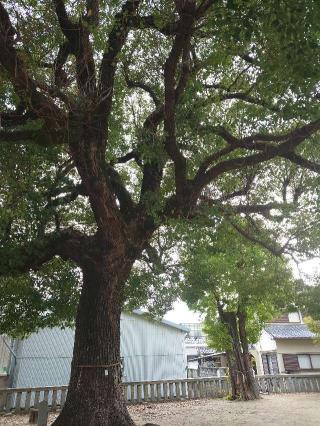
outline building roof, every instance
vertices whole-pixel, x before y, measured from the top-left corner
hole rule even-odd
[[[160,320],[153,318],[147,313],[137,309],[138,310],[134,310],[131,312],[126,312],[124,313],[131,314],[132,314],[145,317],[145,319],[147,319],[152,320],[167,326],[178,329],[179,330],[186,333],[189,332],[189,328],[187,328],[181,325],[167,320],[161,319]]]
[[[195,337],[193,336],[189,336],[185,338],[185,344],[192,345],[207,345],[205,336],[199,336]]]
[[[311,332],[306,324],[274,324],[265,326],[265,331],[269,333],[273,337],[276,339],[311,339],[315,337],[315,334]]]

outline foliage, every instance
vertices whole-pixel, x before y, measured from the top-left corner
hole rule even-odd
[[[296,297],[297,303],[304,316],[304,321],[308,326],[312,332],[316,333],[316,342],[319,343],[320,341],[320,288],[319,277],[317,276],[314,281],[314,282],[306,284],[307,283],[300,282],[297,291],[297,295]]]
[[[234,268],[239,255],[252,259],[258,270],[265,267],[264,281],[252,280],[238,291],[242,298],[259,287],[268,299],[267,278],[283,272],[277,263],[256,248],[233,247],[221,231],[215,236],[215,227],[225,218],[250,240],[259,241],[271,251],[299,257],[309,256],[319,251],[319,103],[319,54],[320,9],[318,0],[281,1],[241,0],[191,2],[99,1],[97,15],[91,6],[97,2],[10,0],[1,5],[0,98],[0,269],[1,283],[6,294],[1,305],[0,326],[2,331],[23,334],[22,320],[14,331],[11,325],[13,318],[26,318],[32,311],[34,327],[70,321],[79,288],[77,267],[84,268],[84,259],[96,255],[103,234],[104,246],[125,247],[124,256],[133,258],[134,268],[125,286],[127,308],[153,305],[157,315],[166,310],[179,292],[180,273],[174,262],[181,245],[193,244],[191,228],[202,227],[212,234],[212,245],[221,247],[207,263],[196,257],[204,269],[193,274],[215,271],[217,280],[224,278],[227,291],[231,281],[253,275],[256,270]],[[61,239],[61,246],[68,244],[70,235],[79,242],[78,249],[51,250],[43,243],[49,236],[60,237],[66,230],[69,237]],[[150,262],[149,255],[153,250],[161,261]],[[160,246],[169,244],[168,254],[161,253]],[[31,321],[26,321],[25,332],[31,332]],[[186,24],[188,16],[195,18],[191,25]],[[173,68],[168,69],[169,57],[173,60]],[[61,299],[68,308],[62,313]],[[182,32],[187,37],[177,43]],[[194,7],[193,14],[183,10]],[[117,245],[111,238],[122,241]],[[183,20],[184,29],[178,31]]]
[[[311,331],[316,335],[315,339],[315,343],[320,343],[320,322],[319,320],[315,320],[310,317],[306,317],[305,316],[304,321],[308,326]]]
[[[254,343],[258,340],[262,329],[266,321],[272,318],[278,311],[287,307],[289,303],[293,301],[296,286],[289,268],[285,259],[276,257],[261,247],[247,241],[226,223],[221,223],[215,233],[204,236],[192,246],[186,248],[184,256],[184,271],[186,283],[183,289],[183,297],[191,307],[202,311],[206,314],[205,321],[205,330],[208,335],[210,345],[218,350],[226,350],[231,348],[231,340],[226,327],[221,321],[218,310],[219,304],[224,312],[233,312],[237,313],[239,309],[246,313],[246,329],[249,342]]]
[[[300,308],[305,315],[311,317],[315,320],[320,320],[320,288],[319,277],[316,277],[316,281],[308,285],[302,282],[301,281],[298,288],[297,297],[298,302]]]
[[[73,325],[79,296],[81,275],[78,269],[69,263],[56,258],[44,266],[40,272],[31,272],[27,275],[0,278],[0,285],[1,296],[0,305],[0,333],[8,334],[14,337],[19,338],[24,337],[28,334],[35,331],[40,328],[59,326],[64,327]]]

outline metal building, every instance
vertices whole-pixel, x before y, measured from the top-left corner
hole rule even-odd
[[[170,379],[187,377],[187,361],[184,346],[184,339],[187,331],[185,327],[164,320],[158,321],[148,318],[139,311],[132,313],[123,313],[121,317],[121,354],[123,361],[123,381],[137,381]],[[70,328],[63,329],[57,328],[47,328],[31,335],[27,339],[15,341],[15,356],[11,358],[14,363],[13,374],[10,381],[12,387],[38,387],[43,386],[66,385],[69,381],[70,369],[74,339],[74,331]]]

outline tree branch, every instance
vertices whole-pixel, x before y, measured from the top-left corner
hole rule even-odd
[[[64,43],[60,48],[56,62],[60,63],[58,69],[61,74],[62,67],[70,53],[74,54],[76,61],[76,71],[78,88],[82,94],[91,97],[95,96],[96,92],[95,61],[94,63],[93,54],[89,37],[89,31],[86,25],[83,25],[81,20],[76,24],[69,18],[65,7],[64,0],[54,0],[56,13],[57,15],[61,30],[68,41],[68,43]]]
[[[0,128],[3,127],[5,128],[12,127],[25,124],[29,121],[36,119],[36,116],[31,112],[26,110],[26,108],[25,104],[21,102],[15,109],[16,110],[12,110],[1,112],[0,113]]]
[[[198,199],[206,201],[205,200],[209,201],[213,204],[219,203],[232,199],[236,197],[247,195],[250,189],[254,179],[254,175],[247,177],[245,185],[241,189],[234,191],[230,193],[227,193],[218,198],[214,199],[210,198],[210,191],[205,190],[205,194]]]
[[[71,188],[69,187],[56,189],[55,191],[52,191],[47,195],[51,198],[54,194],[56,197],[55,199],[50,199],[45,207],[47,209],[49,209],[69,204],[73,201],[77,199],[79,195],[86,195],[86,193],[83,184],[80,184],[76,185]],[[62,193],[66,194],[62,197],[58,197],[56,196]],[[67,193],[65,192],[70,191]]]
[[[276,107],[270,104],[262,99],[252,96],[247,93],[243,92],[233,92],[229,89],[218,83],[219,84],[205,84],[204,87],[209,89],[213,88],[214,89],[223,90],[221,91],[226,92],[219,95],[219,99],[223,101],[224,100],[230,100],[234,99],[241,100],[248,103],[259,106],[261,106],[271,111],[276,112],[280,110]]]
[[[0,65],[6,72],[15,88],[17,93],[37,116],[44,119],[48,128],[58,129],[64,127],[66,119],[65,114],[57,107],[53,101],[38,90],[37,82],[32,79],[28,74],[21,54],[20,56],[14,47],[15,43],[15,38],[16,32],[10,21],[9,15],[0,1]]]
[[[136,209],[136,205],[133,200],[130,193],[123,184],[121,177],[117,171],[110,165],[107,165],[105,171],[106,176],[109,181],[118,200],[120,204],[120,210],[126,222],[128,222],[134,216]]]
[[[183,2],[176,2],[176,6],[180,17],[177,33],[168,57],[165,63],[164,70],[165,99],[164,110],[164,130],[166,135],[165,140],[165,148],[167,153],[174,163],[175,178],[177,195],[184,192],[186,181],[186,160],[179,148],[176,141],[175,126],[176,91],[175,87],[176,71],[181,54],[183,66],[187,69],[181,74],[186,78],[180,79],[183,88],[179,88],[178,95],[182,92],[185,86],[189,71],[188,57],[190,52],[190,43],[193,27],[195,20],[195,12],[196,10],[195,3],[191,0]]]
[[[101,64],[99,76],[98,94],[100,99],[99,108],[99,112],[103,113],[108,118],[111,111],[115,72],[118,62],[118,55],[125,43],[130,29],[130,19],[135,15],[141,0],[127,0],[123,6],[120,13],[116,15],[114,24],[108,38],[107,50],[104,52]]]
[[[195,180],[197,180],[199,175],[200,176],[206,172],[207,168],[214,162],[215,162],[224,156],[230,153],[235,150],[235,148],[231,146],[227,146],[227,147],[215,152],[208,156],[200,163],[198,171],[195,177]]]
[[[273,245],[266,241],[258,238],[254,235],[252,235],[249,231],[244,229],[229,219],[227,219],[227,220],[234,229],[241,235],[249,241],[250,241],[264,248],[270,252],[272,254],[276,256],[280,256],[284,253],[286,246],[282,247],[275,243],[275,241]]]
[[[99,0],[86,0],[86,6],[87,12],[85,18],[89,24],[93,26],[97,26],[99,22]]]
[[[320,173],[320,164],[316,163],[304,158],[301,156],[293,152],[288,152],[290,153],[283,154],[282,157],[287,159],[293,163],[297,164],[301,167],[309,170],[316,173]]]
[[[242,147],[248,149],[254,149],[263,150],[268,146],[263,142],[287,142],[288,149],[294,149],[297,145],[303,141],[308,137],[317,132],[320,128],[320,119],[314,121],[283,134],[264,134],[260,133],[254,134],[250,136],[242,138],[237,138],[230,133],[226,128],[220,127],[212,128],[212,131],[219,135],[224,139],[231,145],[236,145],[236,147]]]
[[[178,21],[170,23],[168,23],[164,25],[160,25],[152,15],[147,15],[149,16],[131,16],[129,22],[130,27],[134,29],[143,29],[147,28],[149,29],[153,29],[163,34],[163,35],[170,36],[174,35],[177,33],[178,25],[179,25]]]
[[[68,259],[72,260],[79,264],[82,260],[84,246],[89,237],[82,234],[78,231],[71,229],[67,229],[49,234],[40,239],[29,242],[22,246],[18,247],[7,245],[0,248],[0,276],[21,274],[31,270],[37,270],[45,263],[49,261],[54,257],[58,255],[67,260]]]
[[[258,134],[240,139],[236,138],[223,128],[217,128],[217,133],[221,136],[234,148],[243,148],[252,150],[257,149],[260,153],[242,157],[239,157],[223,161],[212,167],[206,173],[197,173],[193,183],[198,188],[203,187],[219,176],[227,171],[235,170],[262,163],[278,156],[283,156],[291,152],[305,140],[320,129],[320,119],[313,122],[309,123],[283,135],[271,134]],[[277,145],[264,143],[261,141],[268,141],[283,142]]]
[[[24,130],[18,131],[0,130],[0,142],[9,142],[22,144],[29,143],[33,143],[44,147],[48,146],[61,145],[68,142],[67,137],[64,131],[46,131],[44,128],[39,130]]]
[[[137,81],[130,79],[128,74],[128,70],[124,69],[124,75],[126,83],[129,89],[130,88],[139,88],[143,90],[147,93],[149,94],[155,105],[157,108],[160,104],[160,101],[156,93],[151,86],[143,82]]]

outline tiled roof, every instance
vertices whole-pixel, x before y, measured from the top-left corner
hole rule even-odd
[[[271,325],[267,325],[264,330],[276,339],[310,339],[316,336],[310,331],[307,325],[303,324],[275,324]]]

